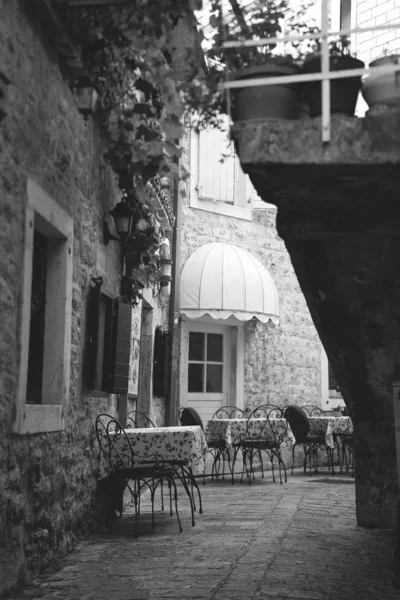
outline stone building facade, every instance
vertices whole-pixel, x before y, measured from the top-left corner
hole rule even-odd
[[[121,243],[113,241],[106,245],[103,238],[103,220],[115,231],[109,212],[120,199],[115,177],[103,159],[105,148],[102,131],[94,118],[85,120],[78,110],[66,65],[43,30],[35,10],[30,11],[28,3],[0,0],[0,69],[3,80],[7,80],[7,103],[3,103],[0,131],[0,310],[2,327],[0,333],[0,591],[2,597],[71,549],[78,538],[89,533],[96,517],[96,482],[99,454],[93,426],[96,415],[104,412],[117,416],[135,406],[147,412],[156,423],[165,424],[166,396],[153,396],[152,381],[154,333],[156,328],[168,329],[170,299],[161,294],[157,286],[144,288],[141,368],[138,393],[129,397],[103,391],[101,381],[98,386],[86,382],[88,358],[88,330],[93,308],[88,299],[101,278],[101,292],[109,302],[121,297]],[[27,380],[32,381],[28,356],[32,312],[41,298],[30,293],[40,243],[46,247],[47,286],[44,290],[47,315],[44,327],[43,395],[41,404],[27,396]],[[140,305],[135,309],[140,317]]]
[[[226,191],[226,196],[221,200],[221,187],[217,189],[215,198],[202,197],[199,188],[205,175],[201,170],[210,170],[211,166],[201,154],[202,148],[211,148],[219,134],[212,131],[213,141],[208,138],[209,132],[198,133],[189,129],[184,141],[184,159],[190,173],[189,180],[180,184],[183,203],[181,218],[181,269],[185,267],[187,260],[197,249],[211,242],[219,242],[243,249],[258,259],[271,275],[276,286],[279,306],[279,325],[275,326],[252,319],[234,323],[228,321],[226,327],[235,326],[243,329],[243,348],[236,350],[241,357],[236,372],[237,384],[233,392],[230,387],[221,402],[251,409],[261,404],[270,403],[283,406],[292,402],[299,405],[312,404],[320,406],[329,402],[328,389],[327,360],[296,277],[287,251],[276,230],[276,207],[261,201],[238,165],[233,168],[241,171],[234,175],[238,180],[239,196],[231,189]],[[181,405],[191,404],[194,396],[188,396],[187,367],[187,336],[185,332],[190,322],[181,315],[181,350],[179,398]],[[231,167],[227,158],[221,168],[220,157],[215,153],[213,175],[214,181],[224,176],[223,170]],[[224,326],[224,320],[206,319],[205,316],[192,322],[218,326]],[[209,419],[209,414],[205,411],[202,418]],[[201,410],[201,403],[195,405]]]

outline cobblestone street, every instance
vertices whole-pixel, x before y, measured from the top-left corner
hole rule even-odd
[[[16,598],[40,597],[44,600],[119,600],[186,599],[213,600],[351,600],[381,600],[398,599],[400,593],[392,588],[393,531],[368,530],[357,527],[355,519],[354,483],[349,477],[332,478],[326,472],[312,478],[303,475],[289,476],[287,484],[272,483],[269,473],[263,481],[259,478],[250,486],[238,483],[233,486],[227,481],[201,484],[204,514],[196,516],[196,526],[191,528],[189,507],[185,497],[180,493],[180,511],[184,532],[179,534],[176,516],[170,517],[168,511],[156,513],[156,528],[152,531],[149,508],[144,501],[139,521],[139,538],[134,537],[134,519],[131,512],[116,520],[112,536],[104,532],[79,544],[74,552],[62,559],[54,570],[46,572]]]

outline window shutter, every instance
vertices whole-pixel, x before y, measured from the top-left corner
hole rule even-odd
[[[169,352],[169,334],[162,332],[161,328],[156,328],[155,332],[154,343],[153,379],[153,392],[155,395],[162,396],[168,394],[169,378],[168,376],[169,372],[168,366]]]
[[[113,378],[112,393],[125,394],[128,392],[129,368],[131,341],[131,332],[132,310],[131,304],[126,304],[118,300],[115,304],[114,350],[113,373]]]
[[[217,129],[210,129],[199,132],[199,167],[198,184],[199,198],[229,203],[234,203],[237,183],[237,162],[232,143],[229,143],[227,134]]]
[[[84,381],[87,389],[94,390],[96,375],[96,366],[98,347],[99,342],[98,337],[98,328],[100,305],[100,298],[102,279],[98,278],[94,282],[93,286],[90,287],[87,298],[86,327],[86,342],[85,363],[83,371],[84,375]]]

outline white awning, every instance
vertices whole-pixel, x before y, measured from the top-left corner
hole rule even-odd
[[[279,312],[277,291],[271,275],[261,262],[248,252],[238,247],[224,243],[215,242],[204,245],[195,251],[187,260],[182,271],[180,289],[180,312],[190,318],[195,319],[209,314],[213,319],[225,319],[232,317],[245,321],[255,318],[264,323],[270,321],[276,325],[279,321]]]

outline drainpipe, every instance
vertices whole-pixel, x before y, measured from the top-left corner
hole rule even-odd
[[[170,303],[169,335],[169,356],[170,378],[169,393],[167,397],[166,418],[167,426],[178,425],[178,418],[179,362],[180,349],[179,326],[179,298],[181,263],[181,232],[182,204],[179,198],[180,181],[175,181],[174,188],[174,204],[175,220],[173,230],[173,234],[171,254],[172,261],[172,277]]]

